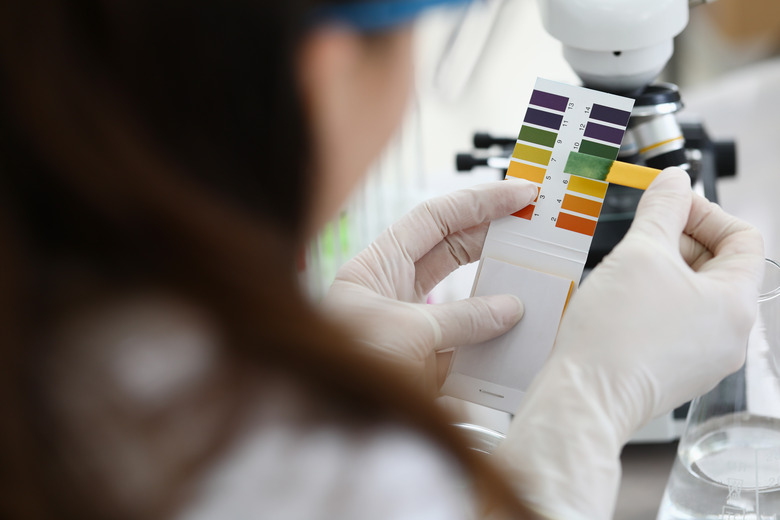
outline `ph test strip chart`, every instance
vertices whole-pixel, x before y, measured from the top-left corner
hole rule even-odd
[[[507,182],[525,179],[535,184],[539,191],[533,203],[516,214],[491,222],[471,295],[486,295],[509,292],[519,297],[525,305],[524,319],[504,335],[479,344],[459,347],[454,353],[442,392],[448,395],[512,413],[516,410],[535,375],[541,369],[553,347],[562,316],[570,297],[580,280],[608,184],[601,180],[564,172],[570,154],[578,153],[584,158],[615,161],[633,105],[633,100],[538,78],[532,93],[507,171]]]
[[[564,170],[570,151],[615,161],[633,106],[631,99],[539,78],[533,89],[507,172],[507,179],[517,178],[531,181],[539,187],[539,194],[534,203],[510,217],[494,222],[489,230],[485,254],[530,264],[533,268],[565,276],[578,283],[596,226],[608,184],[604,181],[571,175]]]

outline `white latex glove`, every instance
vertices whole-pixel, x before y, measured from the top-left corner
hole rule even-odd
[[[662,172],[642,197],[631,229],[622,241],[585,280],[580,291],[573,298],[561,324],[552,355],[532,385],[499,452],[520,484],[520,492],[551,518],[607,519],[612,517],[620,478],[619,451],[635,430],[653,418],[714,387],[720,379],[737,370],[744,361],[748,336],[756,315],[758,292],[763,273],[763,244],[760,234],[752,227],[727,214],[717,206],[692,193],[687,175],[674,167]]]
[[[479,259],[489,222],[522,209],[537,196],[537,187],[525,181],[511,180],[490,183],[432,199],[418,206],[387,230],[372,244],[340,269],[324,303],[330,313],[356,331],[358,339],[389,361],[402,367],[414,381],[423,382],[430,388],[436,381],[434,354],[437,350],[485,341],[506,332],[519,321],[523,312],[522,302],[513,295],[501,295],[470,298],[456,302],[431,305],[425,303],[428,293],[446,276],[458,267]]]

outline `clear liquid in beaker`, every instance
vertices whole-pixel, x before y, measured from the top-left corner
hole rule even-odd
[[[695,442],[681,449],[675,461],[658,515],[658,520],[778,520],[780,516],[780,420],[743,414],[734,416],[720,417],[702,425],[701,434]]]

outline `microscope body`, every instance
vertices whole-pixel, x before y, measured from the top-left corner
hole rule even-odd
[[[587,87],[630,96],[637,93],[656,79],[673,54],[673,38],[682,32],[689,20],[689,0],[538,0],[542,22],[547,32],[562,43],[565,58]]]

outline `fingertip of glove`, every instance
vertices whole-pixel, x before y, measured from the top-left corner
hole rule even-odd
[[[524,314],[524,304],[517,296],[509,294],[504,295],[498,295],[491,297],[494,309],[498,311],[503,319],[502,320],[505,326],[512,326],[520,320]]]
[[[523,317],[525,309],[522,300],[518,297],[513,295],[509,295],[510,298],[514,300],[517,307],[515,314],[515,322],[519,321]]]
[[[507,180],[513,187],[517,193],[518,201],[526,205],[534,200],[537,196],[539,192],[538,186],[524,179],[516,179],[512,178]]]
[[[686,171],[678,167],[669,167],[661,171],[648,189],[672,189],[691,188],[691,179]]]
[[[539,193],[539,189],[535,184],[530,184],[525,187],[523,192],[526,199],[525,205],[529,204],[534,201],[537,197]]]

